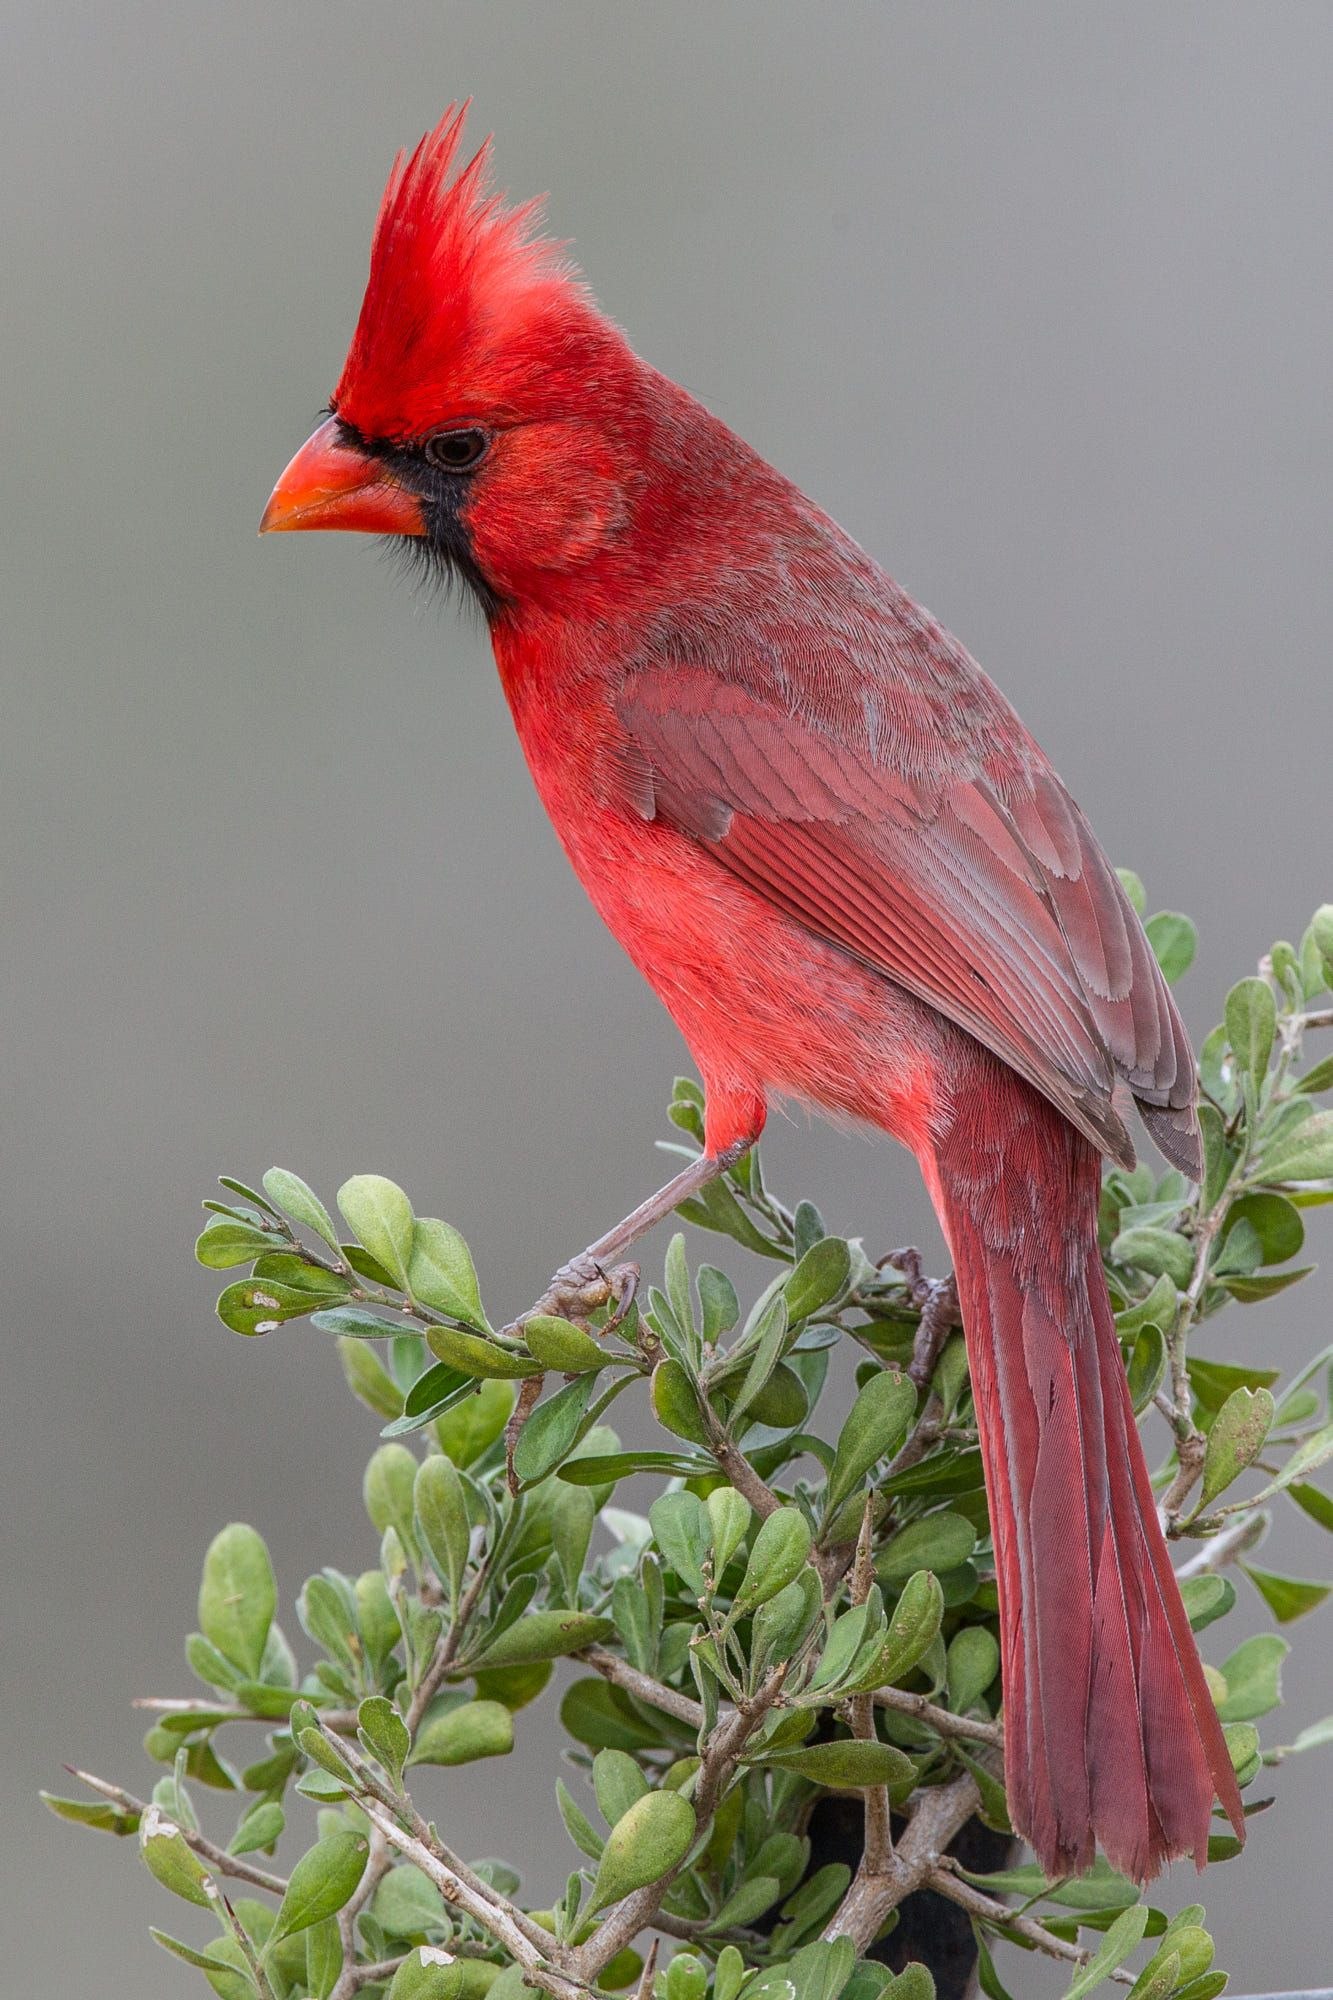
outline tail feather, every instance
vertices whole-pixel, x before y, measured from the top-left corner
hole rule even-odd
[[[979,1086],[963,1095],[926,1171],[955,1258],[996,1550],[1005,1700],[1006,1780],[1013,1818],[1050,1874],[1079,1873],[1091,1865],[1098,1842],[1115,1867],[1142,1881],[1184,1852],[1203,1865],[1215,1794],[1242,1835],[1240,1796],[1164,1542],[1134,1417],[1097,1246],[1098,1158],[1091,1145],[1025,1083],[979,1053]]]

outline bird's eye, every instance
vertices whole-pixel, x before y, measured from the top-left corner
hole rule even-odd
[[[471,470],[480,462],[489,448],[490,438],[486,432],[477,428],[464,428],[441,432],[425,441],[424,454],[429,463],[441,470],[453,473]]]

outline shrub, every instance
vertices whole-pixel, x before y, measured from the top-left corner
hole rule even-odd
[[[379,1175],[355,1175],[337,1197],[342,1226],[301,1178],[275,1168],[256,1190],[227,1178],[196,1249],[210,1271],[250,1265],[217,1302],[225,1326],[258,1336],[305,1317],[336,1346],[349,1387],[384,1427],[363,1475],[379,1561],[360,1571],[326,1567],[298,1595],[302,1661],[283,1631],[266,1544],[250,1525],[225,1526],[208,1549],[187,1660],[205,1693],[156,1701],[145,1750],[163,1769],[146,1800],[84,1772],[90,1800],[47,1799],[63,1818],[130,1837],[165,1890],[209,1913],[213,1933],[197,1945],[152,1933],[226,1999],[518,2000],[524,1986],[567,2000],[594,1988],[696,2000],[920,2000],[934,1993],[932,1921],[908,1923],[917,1891],[933,1887],[974,1929],[983,1991],[1004,1996],[996,1941],[1068,1959],[1073,2000],[1138,1952],[1137,2000],[1206,2000],[1226,1985],[1197,1904],[1169,1920],[1108,1867],[1056,1884],[1008,1853],[994,1572],[965,1355],[949,1287],[926,1278],[913,1251],[876,1256],[767,1187],[757,1150],[680,1212],[690,1230],[725,1236],[771,1266],[771,1280],[744,1306],[725,1272],[671,1241],[662,1281],[625,1310],[494,1328],[464,1239]],[[1333,1529],[1333,1497],[1310,1477],[1333,1453],[1328,1348],[1285,1383],[1270,1366],[1219,1362],[1197,1348],[1221,1308],[1269,1298],[1303,1277],[1304,1211],[1333,1201],[1333,1056],[1305,1066],[1305,1036],[1332,1023],[1333,908],[1323,908],[1296,949],[1282,942],[1227,995],[1224,1021],[1202,1044],[1204,1186],[1145,1165],[1106,1173],[1101,1214],[1103,1255],[1136,1410],[1166,1418],[1170,1444],[1156,1477],[1184,1588],[1241,1784],[1333,1735],[1333,1717],[1283,1744],[1257,1727],[1278,1705],[1287,1638],[1271,1630],[1228,1650],[1220,1624],[1249,1586],[1282,1628],[1319,1604],[1331,1588],[1254,1562],[1274,1508],[1292,1506]],[[532,1911],[504,1863],[465,1861],[413,1803],[416,1769],[507,1755],[562,1657],[578,1664],[559,1706],[577,1776],[556,1785],[573,1867],[554,1909]],[[862,1352],[851,1413],[836,1431],[819,1412],[831,1348],[850,1341]],[[624,1394],[649,1399],[663,1438],[650,1450],[625,1450],[607,1420]],[[1170,977],[1194,955],[1189,920],[1162,912],[1147,927]],[[821,1812],[855,1801],[854,1867],[821,1852]],[[682,1152],[702,1144],[701,1092],[679,1079],[668,1111]],[[939,1858],[977,1820],[994,1832],[990,1866]],[[288,1827],[303,1851],[285,1876],[271,1862]],[[629,1479],[653,1495],[644,1515],[621,1503]],[[205,1792],[226,1824],[215,1837],[200,1822]],[[1239,1843],[1220,1831],[1209,1858],[1230,1861]]]

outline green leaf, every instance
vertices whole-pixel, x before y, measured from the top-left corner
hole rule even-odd
[[[379,1761],[396,1787],[400,1783],[404,1766],[411,1747],[411,1741],[405,1722],[387,1697],[376,1695],[363,1700],[358,1710],[359,1737],[364,1748]]]
[[[408,1765],[428,1764],[442,1766],[454,1766],[511,1753],[514,1741],[512,1713],[503,1704],[492,1700],[478,1700],[453,1707],[434,1717],[428,1716],[419,1729],[407,1761]]]
[[[786,1362],[779,1361],[761,1385],[751,1394],[742,1393],[731,1413],[731,1422],[734,1427],[742,1410],[747,1423],[756,1422],[775,1430],[792,1431],[804,1421],[809,1411],[809,1399],[804,1384],[794,1368]]]
[[[912,1961],[897,1975],[890,1974],[887,1980],[879,1989],[878,2000],[936,2000],[936,1987],[933,1977],[925,1965],[918,1961]]]
[[[1141,879],[1134,870],[1126,868],[1117,868],[1115,872],[1128,901],[1136,914],[1142,921],[1146,910],[1146,892]]]
[[[451,1327],[430,1326],[426,1334],[427,1345],[439,1360],[476,1379],[514,1380],[544,1373],[540,1362],[501,1346],[493,1340]]]
[[[1263,1147],[1256,1171],[1265,1181],[1282,1183],[1325,1180],[1333,1176],[1333,1110],[1314,1113],[1293,1127],[1281,1128],[1271,1141]]]
[[[524,1422],[514,1448],[513,1463],[516,1476],[525,1485],[533,1484],[547,1477],[575,1445],[596,1386],[596,1378],[590,1372],[579,1376],[537,1407]]]
[[[946,1677],[950,1706],[960,1714],[965,1714],[979,1702],[999,1670],[1000,1659],[998,1642],[986,1626],[972,1625],[961,1627],[949,1643],[946,1656]]]
[[[1218,1712],[1224,1722],[1239,1722],[1261,1717],[1280,1704],[1281,1698],[1281,1666],[1291,1649],[1287,1641],[1276,1634],[1263,1633],[1244,1641],[1223,1663],[1221,1670],[1227,1686],[1226,1698],[1218,1704]]]
[[[660,1750],[663,1740],[660,1728],[644,1721],[625,1696],[595,1675],[575,1680],[566,1692],[560,1706],[560,1724],[576,1741],[590,1748],[615,1747],[630,1750]]]
[[[404,1394],[374,1353],[363,1341],[344,1336],[338,1339],[339,1356],[346,1381],[353,1394],[375,1414],[384,1419],[393,1420],[403,1415]]]
[[[1140,1943],[1148,1923],[1149,1911],[1146,1905],[1139,1904],[1122,1912],[1111,1925],[1100,1947],[1094,1956],[1075,1978],[1067,1990],[1066,2000],[1079,2000],[1103,1983]]]
[[[471,1526],[467,1501],[461,1479],[451,1460],[441,1454],[433,1454],[416,1470],[413,1497],[416,1526],[428,1555],[449,1590],[450,1603],[457,1605],[470,1551]]]
[[[1272,1395],[1265,1387],[1254,1390],[1239,1387],[1228,1398],[1214,1418],[1208,1434],[1201,1489],[1197,1511],[1202,1513],[1258,1456],[1271,1429],[1275,1407]]]
[[[419,1468],[417,1459],[407,1447],[395,1442],[380,1445],[368,1461],[363,1477],[363,1498],[369,1520],[381,1536],[391,1526],[396,1532],[410,1556],[417,1550],[414,1516],[414,1487]]]
[[[1169,2000],[1177,1988],[1181,1967],[1179,1955],[1169,1950],[1163,1957],[1154,1957],[1135,1982],[1129,1993],[1128,2000]]]
[[[574,1611],[540,1610],[522,1617],[506,1631],[472,1663],[474,1667],[487,1670],[555,1658],[600,1643],[613,1634],[614,1626],[610,1619]]]
[[[1109,1255],[1115,1262],[1136,1268],[1154,1276],[1165,1276],[1182,1289],[1189,1285],[1193,1269],[1193,1252],[1186,1240],[1176,1233],[1155,1227],[1135,1227],[1122,1231],[1111,1244]]]
[[[1314,1485],[1298,1482],[1288,1485],[1289,1498],[1320,1526],[1333,1532],[1333,1497]]]
[[[1296,1448],[1278,1474],[1252,1498],[1251,1504],[1258,1505],[1289,1487],[1307,1472],[1313,1470],[1333,1456],[1333,1422],[1308,1437]]]
[[[257,1680],[276,1603],[276,1589],[270,1557],[262,1537],[248,1524],[233,1522],[218,1533],[209,1546],[205,1559],[198,1606],[199,1623],[206,1641],[245,1676]]]
[[[1146,921],[1144,929],[1167,984],[1173,984],[1188,971],[1196,955],[1198,940],[1197,929],[1189,917],[1175,912],[1164,911],[1156,913]]]
[[[334,1833],[320,1840],[296,1862],[276,1918],[269,1945],[306,1929],[337,1913],[355,1892],[365,1868],[370,1843],[364,1835],[349,1831]]]
[[[1260,1245],[1261,1261],[1265,1264],[1285,1262],[1300,1252],[1304,1243],[1304,1226],[1300,1213],[1286,1197],[1271,1191],[1252,1191],[1240,1197],[1229,1209],[1222,1236],[1224,1247],[1233,1229],[1243,1221],[1253,1229]]]
[[[1288,1623],[1316,1608],[1325,1601],[1333,1590],[1333,1585],[1300,1579],[1260,1569],[1248,1564],[1240,1564],[1243,1570],[1268,1605],[1278,1623]]]
[[[697,1599],[703,1597],[709,1586],[704,1566],[709,1556],[711,1541],[711,1522],[702,1502],[688,1490],[664,1494],[652,1503],[648,1513],[654,1538],[666,1561]]]
[[[1249,977],[1238,982],[1227,995],[1224,1018],[1228,1041],[1239,1068],[1257,1081],[1267,1072],[1276,1030],[1276,1003],[1271,989],[1265,981],[1257,977]]]
[[[1180,1586],[1182,1597],[1192,1630],[1197,1633],[1232,1609],[1236,1600],[1235,1588],[1230,1579],[1216,1574],[1208,1573],[1183,1580]]]
[[[418,1302],[487,1333],[491,1330],[483,1309],[474,1263],[466,1241],[454,1227],[436,1218],[417,1218],[407,1274],[409,1292]]]
[[[372,1340],[391,1338],[404,1332],[403,1321],[387,1318],[360,1305],[349,1305],[316,1312],[312,1317],[312,1325],[321,1331],[333,1334],[341,1339]]]
[[[200,1952],[150,1925],[149,1933],[158,1945],[175,1957],[202,1970],[218,2000],[256,2000],[257,1989],[244,1954],[237,1940],[229,1936],[217,1939],[207,1952]]]
[[[1189,1363],[1190,1384],[1195,1399],[1205,1411],[1216,1413],[1236,1388],[1243,1387],[1254,1389],[1268,1387],[1277,1381],[1281,1371],[1277,1369],[1262,1369],[1212,1361],[1191,1355]]]
[[[555,1316],[538,1314],[524,1321],[522,1329],[525,1342],[531,1353],[549,1369],[563,1373],[595,1372],[607,1364],[608,1354],[592,1336],[569,1320]]]
[[[459,1959],[440,1947],[425,1943],[413,1949],[399,1964],[387,1992],[386,2000],[459,2000],[464,1993],[466,1961]],[[529,1989],[519,1988],[525,1994]]]
[[[714,1576],[720,1579],[728,1563],[749,1530],[753,1517],[751,1507],[733,1487],[725,1485],[716,1488],[708,1495],[706,1503],[712,1547]]]
[[[272,1801],[261,1801],[250,1807],[243,1815],[227,1848],[231,1854],[240,1855],[269,1848],[277,1842],[285,1828],[285,1815],[281,1805]]]
[[[846,1241],[840,1237],[826,1236],[810,1246],[783,1285],[789,1321],[793,1323],[810,1317],[833,1304],[845,1291],[849,1283],[851,1267],[850,1249]]]
[[[556,1789],[558,1806],[567,1832],[581,1852],[595,1861],[599,1861],[605,1843],[573,1799],[562,1779],[557,1779]]]
[[[666,1790],[647,1793],[623,1814],[611,1831],[602,1854],[587,1912],[592,1915],[680,1866],[695,1841],[696,1827],[694,1807],[677,1792]]]
[[[870,1685],[894,1685],[900,1683],[921,1661],[939,1633],[944,1609],[943,1592],[933,1572],[919,1571],[908,1579],[889,1620],[888,1633]]]
[[[715,1931],[751,1925],[769,1909],[781,1894],[781,1885],[775,1876],[764,1874],[747,1876],[724,1902],[709,1927]]]
[[[310,1313],[319,1305],[320,1297],[335,1298],[343,1294],[329,1290],[321,1294],[271,1279],[251,1278],[228,1285],[219,1297],[216,1307],[218,1318],[232,1330],[247,1336],[263,1334],[273,1330],[284,1321]]]
[[[59,1818],[75,1824],[124,1836],[137,1832],[140,1821],[140,1812],[123,1809],[106,1800],[71,1800],[42,1790],[38,1793],[43,1803]]]
[[[1164,1377],[1168,1358],[1166,1341],[1160,1327],[1148,1322],[1142,1326],[1134,1337],[1132,1346],[1126,1358],[1127,1374],[1132,1406],[1136,1415],[1141,1414],[1151,1401]]]
[[[733,1616],[747,1614],[775,1595],[796,1578],[809,1559],[813,1538],[806,1516],[796,1506],[781,1506],[765,1519],[753,1540],[745,1573],[733,1603]]]
[[[1293,1089],[1302,1094],[1320,1094],[1333,1087],[1333,1055],[1328,1055],[1317,1062],[1293,1084]]]
[[[755,1614],[752,1629],[751,1657],[757,1671],[763,1671],[791,1657],[800,1641],[812,1626],[821,1609],[821,1595],[812,1570],[803,1574],[760,1607]]]
[[[626,1812],[649,1792],[648,1782],[636,1760],[623,1750],[607,1747],[598,1751],[593,1762],[593,1784],[598,1806],[609,1827],[613,1827]]]
[[[695,1444],[707,1445],[709,1433],[701,1412],[695,1387],[683,1364],[673,1357],[666,1357],[654,1369],[651,1382],[651,1397],[654,1413],[662,1426],[673,1434]]]
[[[336,1254],[340,1254],[337,1233],[331,1217],[321,1201],[300,1177],[285,1169],[275,1167],[268,1170],[263,1177],[263,1187],[271,1202],[292,1220],[307,1227],[320,1237]]]
[[[162,1885],[181,1898],[202,1907],[210,1907],[213,1901],[208,1888],[212,1880],[206,1868],[186,1842],[178,1826],[162,1812],[156,1804],[150,1804],[142,1815],[139,1828],[140,1853],[148,1869]]]
[[[1167,1331],[1174,1326],[1177,1312],[1177,1289],[1169,1277],[1160,1276],[1146,1296],[1116,1316],[1117,1333],[1124,1340],[1150,1324]]]
[[[318,1924],[308,1927],[305,1933],[306,1979],[313,2000],[329,2000],[343,1969],[343,1951],[341,1937],[336,1920],[328,1917]]]
[[[909,1378],[886,1369],[871,1375],[859,1393],[840,1433],[825,1503],[825,1517],[830,1519],[856,1490],[873,1466],[882,1458],[894,1456],[905,1440],[916,1412],[917,1392]]]
[[[1333,1714],[1301,1730],[1290,1747],[1290,1752],[1297,1753],[1333,1743]]]
[[[475,1463],[503,1433],[513,1409],[515,1392],[507,1382],[497,1379],[480,1382],[472,1394],[435,1421],[434,1434],[442,1452],[460,1469],[466,1469]]]
[[[710,1457],[658,1451],[627,1451],[574,1459],[559,1468],[558,1477],[571,1484],[598,1487],[607,1486],[639,1473],[653,1473],[668,1477],[695,1478],[716,1475],[717,1467]]]
[[[968,1519],[956,1512],[938,1511],[913,1521],[891,1538],[875,1560],[875,1573],[885,1585],[897,1589],[919,1570],[932,1570],[937,1576],[952,1570],[971,1556],[977,1544],[976,1530]]]
[[[382,1175],[366,1174],[350,1177],[338,1191],[337,1204],[346,1222],[369,1255],[390,1274],[399,1290],[409,1291],[408,1268],[413,1252],[414,1222],[411,1205],[402,1189]]]
[[[1280,1272],[1228,1275],[1221,1280],[1227,1290],[1239,1303],[1254,1303],[1269,1298],[1299,1282],[1313,1271],[1314,1266],[1304,1266]]]
[[[781,1770],[789,1770],[822,1786],[848,1789],[882,1785],[897,1786],[914,1782],[916,1773],[911,1760],[899,1749],[884,1743],[845,1738],[775,1750],[759,1748],[748,1761]]]
[[[215,1217],[205,1228],[196,1241],[195,1254],[198,1262],[208,1269],[222,1269],[245,1263],[251,1263],[271,1249],[276,1239],[274,1235],[252,1224],[224,1217]]]

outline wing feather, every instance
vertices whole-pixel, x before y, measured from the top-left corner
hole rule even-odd
[[[840,946],[956,1021],[1032,1082],[1099,1146],[1132,1163],[1133,1147],[1112,1097],[1119,1077],[1139,1099],[1158,1143],[1176,1164],[1198,1171],[1193,1061],[1187,1038],[1137,917],[1077,806],[1025,734],[1004,773],[981,758],[932,757],[915,742],[896,758],[881,704],[842,705],[833,726],[780,692],[676,661],[632,670],[618,693],[625,801],[644,817],[662,819],[706,846],[721,865],[816,934]]]

